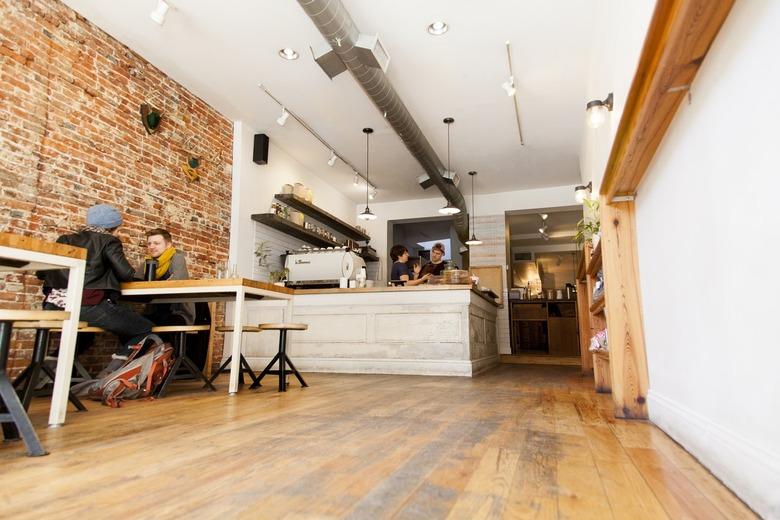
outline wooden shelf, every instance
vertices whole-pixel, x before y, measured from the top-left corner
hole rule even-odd
[[[600,297],[593,301],[592,305],[590,306],[590,310],[591,314],[598,314],[603,312],[605,304],[604,293]]]
[[[317,247],[341,247],[339,243],[326,238],[278,216],[270,213],[263,214],[254,214],[250,217],[255,221],[283,232]]]
[[[367,251],[365,247],[361,249],[360,257],[361,256],[365,261],[370,262],[377,262],[379,261],[379,257],[375,254],[371,252]]]
[[[586,275],[585,264],[586,264],[585,259],[585,252],[584,248],[579,257],[579,261],[577,266],[576,277],[576,281],[583,281]]]
[[[602,267],[601,241],[599,241],[591,256],[590,260],[587,266],[587,276],[595,276]]]
[[[350,239],[360,241],[370,241],[370,236],[353,226],[347,223],[301,198],[291,194],[276,194],[275,199],[280,201],[327,226],[339,233]]]

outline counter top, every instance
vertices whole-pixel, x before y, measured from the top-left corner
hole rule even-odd
[[[473,287],[468,285],[463,285],[441,284],[432,285],[424,284],[426,285],[413,286],[409,287],[403,286],[377,286],[369,288],[333,288],[311,289],[297,289],[293,292],[297,295],[322,294],[349,294],[372,293],[395,292],[443,291],[450,290],[470,290],[494,305],[498,306],[498,303],[487,295]]]

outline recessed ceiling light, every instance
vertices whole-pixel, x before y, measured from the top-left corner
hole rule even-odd
[[[432,35],[441,35],[447,32],[449,28],[447,23],[443,21],[435,21],[427,27],[427,31]]]
[[[278,53],[280,57],[281,57],[287,60],[294,60],[298,58],[299,54],[294,50],[290,48],[282,48],[284,49],[280,49]]]

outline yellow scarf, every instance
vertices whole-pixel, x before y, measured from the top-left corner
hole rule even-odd
[[[158,263],[155,275],[155,279],[158,280],[169,270],[172,258],[176,252],[176,249],[173,247],[169,247],[158,257],[156,259]],[[146,259],[152,259],[152,256],[147,256]]]

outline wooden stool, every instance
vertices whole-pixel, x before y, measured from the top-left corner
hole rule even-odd
[[[196,378],[204,381],[205,387],[212,391],[217,391],[211,383],[202,372],[186,354],[186,334],[201,331],[207,331],[211,329],[211,325],[173,325],[171,326],[155,326],[150,331],[154,333],[164,333],[173,332],[177,333],[174,343],[175,354],[175,361],[170,371],[162,383],[156,397],[161,398],[165,397],[168,385],[175,377],[181,365]]]
[[[270,374],[278,374],[279,378],[279,391],[282,392],[286,391],[287,364],[290,370],[299,381],[302,387],[308,386],[289,358],[286,353],[286,339],[288,330],[307,330],[308,324],[290,323],[262,323],[257,327],[261,330],[279,330],[280,334],[279,349],[277,353],[250,387],[250,389],[257,388],[265,375]],[[278,360],[279,366],[278,370],[272,370],[272,367]]]
[[[240,359],[239,384],[244,384],[243,376],[246,372],[254,383],[258,383],[258,386],[263,386],[257,381],[257,377],[254,373],[243,354],[241,352]],[[222,373],[229,371],[228,367],[232,359],[232,355],[229,356],[212,376],[208,381],[212,383]],[[234,326],[217,326],[214,331],[225,333],[234,331]],[[257,332],[261,332],[261,328],[254,326],[248,326],[244,325],[242,328],[242,332],[249,332],[253,333]]]
[[[62,324],[58,321],[39,321],[31,322],[23,321],[13,323],[13,327],[19,329],[36,329],[36,335],[31,363],[13,382],[14,388],[21,393],[23,407],[27,410],[34,394],[35,388],[39,381],[41,372],[54,382],[55,373],[50,366],[45,364],[46,353],[48,349],[50,332],[54,330],[61,330]],[[87,409],[73,393],[69,391],[68,396],[69,401],[80,411],[87,411]],[[79,330],[87,326],[87,322],[79,322]]]
[[[3,423],[3,430],[6,438],[12,439],[17,438],[20,432],[29,456],[42,456],[48,454],[41,444],[30,421],[25,409],[8,377],[6,372],[11,333],[14,322],[23,320],[32,321],[52,320],[63,321],[70,318],[70,313],[65,311],[41,311],[7,310],[1,309],[0,314],[0,405],[0,423]]]

